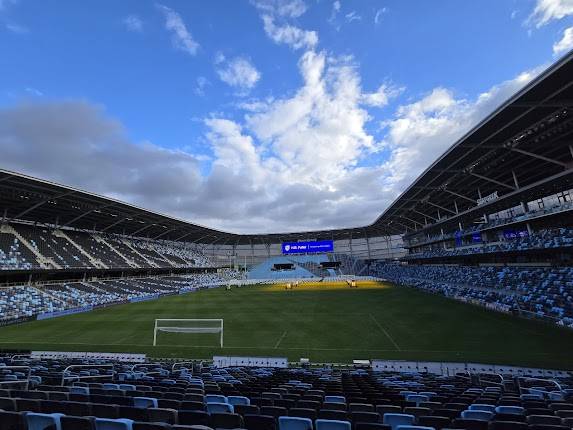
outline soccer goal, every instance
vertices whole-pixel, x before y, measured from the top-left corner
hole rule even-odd
[[[223,319],[155,319],[154,333],[153,338],[153,346],[157,346],[158,337],[158,333],[163,332],[169,333],[192,334],[219,334],[220,347],[223,348]]]

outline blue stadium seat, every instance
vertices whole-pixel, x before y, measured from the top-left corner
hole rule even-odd
[[[282,416],[278,418],[279,426],[279,430],[313,430],[313,425],[311,419],[299,417],[294,417]]]
[[[383,424],[387,424],[391,426],[393,430],[397,430],[397,427],[403,425],[410,425],[408,426],[414,425],[415,419],[414,415],[405,414],[391,413],[387,413],[383,415]]]
[[[315,422],[315,430],[351,430],[351,423],[347,421],[330,420],[320,419],[316,419]]]

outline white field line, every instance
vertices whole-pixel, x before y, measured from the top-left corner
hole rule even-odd
[[[400,347],[399,346],[388,332],[376,319],[372,314],[369,314],[370,317],[374,322],[383,334],[389,339],[396,349],[398,351],[402,351]]]

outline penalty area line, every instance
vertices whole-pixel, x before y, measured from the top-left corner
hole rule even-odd
[[[374,316],[370,313],[369,315],[370,317],[384,335],[389,339],[396,349],[398,351],[402,351],[398,344],[395,341],[385,328],[378,322]]]
[[[280,344],[282,341],[287,335],[288,331],[284,331],[284,333],[282,335],[278,340],[274,347],[274,349],[277,349]]]

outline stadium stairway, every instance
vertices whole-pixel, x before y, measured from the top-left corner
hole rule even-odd
[[[57,229],[52,232],[54,236],[63,238],[69,242],[72,245],[82,254],[89,260],[94,267],[102,269],[106,269],[109,267],[102,262],[102,261],[97,259],[85,250],[78,244],[74,241],[60,229]]]

